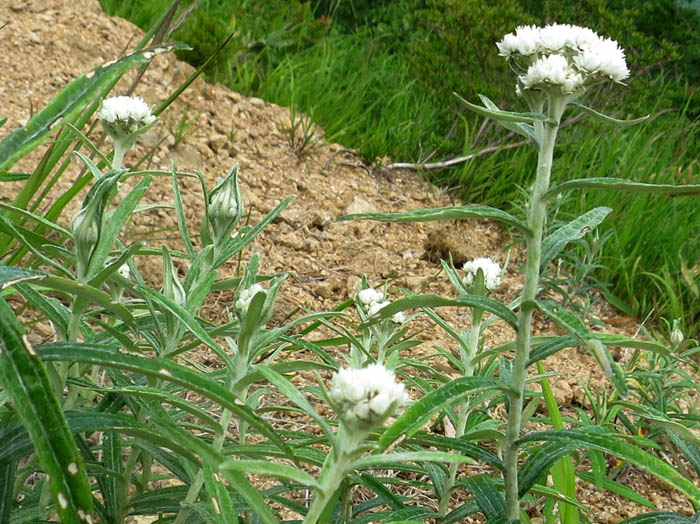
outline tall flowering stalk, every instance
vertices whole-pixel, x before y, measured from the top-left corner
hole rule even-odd
[[[534,139],[539,148],[536,177],[530,197],[527,220],[529,231],[526,236],[527,260],[516,340],[516,353],[513,365],[512,390],[509,394],[509,407],[504,458],[507,516],[510,521],[519,519],[518,456],[525,383],[531,344],[532,316],[535,309],[542,257],[542,243],[547,207],[545,196],[550,187],[554,147],[562,116],[568,104],[578,98],[591,86],[606,80],[620,82],[629,76],[624,54],[615,41],[602,38],[590,29],[569,25],[555,24],[544,27],[524,26],[507,35],[497,45],[501,54],[518,74],[516,91],[527,103],[533,113],[544,114],[546,118],[533,120]]]

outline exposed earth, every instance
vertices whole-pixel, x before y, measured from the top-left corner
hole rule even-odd
[[[363,273],[375,287],[387,283],[390,297],[399,298],[401,288],[450,296],[455,295],[438,261],[451,255],[457,267],[473,257],[491,256],[502,264],[510,257],[504,284],[492,296],[509,303],[521,287],[519,239],[489,221],[472,220],[455,223],[390,224],[364,221],[336,222],[336,218],[347,213],[408,210],[455,204],[444,191],[429,185],[416,173],[365,169],[357,157],[339,145],[320,142],[299,155],[290,139],[290,110],[198,80],[160,117],[160,123],[141,140],[140,146],[125,159],[130,166],[150,148],[154,148],[150,168],[168,171],[173,160],[180,171],[200,170],[210,188],[239,163],[244,200],[253,224],[290,194],[297,196],[276,222],[271,223],[246,253],[260,252],[264,273],[291,272],[292,276],[284,283],[275,319],[284,319],[302,307],[318,311],[330,310],[355,293]],[[2,137],[23,123],[71,80],[125,53],[143,34],[126,20],[106,16],[96,0],[0,0],[0,24],[10,22],[0,33],[2,82],[0,86],[1,116],[9,118],[1,133]],[[581,382],[594,386],[609,387],[593,358],[582,350],[570,350],[546,359],[545,368],[562,374],[551,379],[561,408],[568,409],[585,401]],[[168,54],[154,60],[134,92],[153,107],[166,99],[193,69]],[[578,485],[578,499],[593,509],[589,517],[594,523],[613,523],[649,510],[581,481]],[[178,238],[174,211],[164,208],[137,215],[127,232],[127,241],[142,240],[152,247],[176,244]],[[692,508],[685,497],[630,466],[617,478],[650,499],[659,509],[692,514]],[[636,336],[637,320],[621,316],[603,302],[596,301],[596,315],[614,332]],[[196,231],[203,208],[198,182],[183,179],[182,190],[188,219]],[[144,203],[173,204],[169,177],[155,178]],[[454,342],[433,329],[420,334],[425,343],[413,350],[419,355],[431,354],[434,344],[454,350]],[[231,293],[221,293],[206,305],[205,317],[221,316],[231,301]],[[501,322],[489,328],[487,344],[493,346],[511,339],[514,333]],[[159,260],[143,258],[137,263],[149,280],[159,283],[162,272]],[[66,173],[50,192],[49,203],[72,185],[76,171]],[[470,323],[467,309],[439,311],[456,326]],[[539,334],[556,334],[556,327],[542,320],[536,321]],[[26,157],[14,170],[31,170],[39,156]],[[219,278],[235,276],[238,265],[236,260],[225,267]],[[4,183],[0,197],[13,197],[19,186]],[[118,85],[113,94],[122,94],[134,77],[132,73]],[[66,226],[80,203],[76,201],[60,220]],[[451,371],[445,360],[436,360],[434,365],[447,374]],[[188,122],[183,134],[178,133],[178,122]],[[38,332],[30,336],[40,339],[47,334]],[[418,318],[416,330],[426,325]]]

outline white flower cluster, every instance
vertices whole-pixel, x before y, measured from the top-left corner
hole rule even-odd
[[[384,293],[373,288],[367,288],[358,292],[356,299],[366,310],[368,317],[371,317],[375,315],[383,308],[389,305],[391,301],[385,300]],[[397,312],[391,317],[392,323],[401,324],[405,322],[406,318],[403,312]]]
[[[497,45],[500,56],[521,60],[527,68],[519,77],[518,93],[525,89],[545,89],[553,86],[560,87],[562,94],[573,94],[600,80],[607,79],[620,82],[629,76],[624,53],[615,40],[603,38],[590,29],[567,24],[552,24],[544,27],[528,26],[519,26],[514,33],[507,34]]]
[[[155,121],[156,117],[152,114],[151,110],[144,100],[139,97],[118,96],[105,99],[97,115],[103,126],[110,135],[119,137],[126,136]]]
[[[481,269],[484,275],[484,283],[486,288],[492,291],[501,285],[501,277],[502,269],[498,263],[489,258],[481,257],[470,261],[464,264],[463,269],[466,272],[463,280],[466,285],[472,285],[479,269]]]
[[[265,292],[265,290],[260,284],[256,283],[248,288],[242,290],[239,294],[239,298],[236,300],[235,305],[236,309],[243,314],[247,312],[249,306],[256,294],[261,292]]]
[[[349,368],[341,369],[333,375],[330,392],[330,397],[340,419],[351,429],[357,426],[368,429],[383,421],[394,412],[397,408],[408,404],[410,399],[403,384],[396,382],[394,373],[380,364],[370,364],[366,368],[358,369]]]

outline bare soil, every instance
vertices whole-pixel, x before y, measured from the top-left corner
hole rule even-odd
[[[395,211],[454,205],[448,194],[427,184],[420,176],[410,171],[389,173],[361,168],[355,155],[340,145],[321,142],[301,156],[289,136],[290,110],[198,80],[161,116],[160,122],[125,161],[130,166],[149,148],[155,148],[149,168],[169,171],[171,159],[181,171],[200,170],[210,188],[239,163],[245,203],[254,224],[289,194],[297,197],[251,246],[247,253],[260,252],[265,273],[292,272],[283,288],[275,318],[278,322],[302,307],[318,311],[331,309],[355,293],[363,273],[375,287],[387,282],[390,295],[398,299],[401,288],[450,296],[454,294],[438,261],[451,255],[457,265],[477,256],[491,256],[502,264],[511,256],[504,284],[493,296],[509,303],[520,291],[522,258],[518,240],[497,225],[481,219],[449,223],[395,224],[361,221],[335,222],[342,214],[371,211]],[[0,86],[1,116],[9,118],[0,135],[22,125],[72,79],[124,54],[143,34],[129,22],[104,15],[97,0],[0,0],[0,24],[10,22],[0,33],[2,82]],[[546,359],[545,368],[562,374],[551,380],[561,407],[567,410],[584,402],[582,385],[609,387],[594,360],[583,350],[570,350]],[[172,56],[157,56],[134,93],[154,106],[163,101],[193,70]],[[169,208],[136,215],[123,240],[144,240],[149,246],[176,245],[178,237],[174,212]],[[592,508],[591,522],[608,524],[648,510],[580,481],[577,498]],[[657,509],[692,514],[692,507],[683,496],[629,466],[619,478],[657,505]],[[595,313],[614,332],[636,335],[637,320],[621,316],[600,300]],[[182,190],[189,221],[197,231],[203,207],[198,181],[182,180]],[[421,333],[424,343],[414,350],[419,357],[432,353],[435,345],[457,351],[454,342],[434,329]],[[173,204],[173,197],[168,177],[155,179],[143,203]],[[231,293],[222,293],[207,303],[205,317],[222,316],[231,302]],[[512,339],[514,333],[499,321],[489,328],[488,344],[494,346]],[[159,260],[142,257],[137,263],[149,280],[159,282],[162,274]],[[48,196],[47,205],[72,185],[76,170],[61,178]],[[468,325],[470,314],[466,310],[441,310],[444,317],[457,325]],[[539,318],[536,327],[539,334],[557,334],[557,327]],[[30,171],[39,157],[32,154],[13,169]],[[219,278],[234,276],[239,268],[237,260],[226,265]],[[19,186],[3,183],[0,197],[12,198]],[[65,226],[80,204],[76,201],[60,220]],[[453,372],[444,359],[436,359],[433,364],[446,374]],[[133,78],[131,73],[113,92],[121,95]],[[189,123],[182,137],[176,132],[179,121]],[[416,330],[426,323],[417,319]],[[37,339],[45,333],[31,333]]]

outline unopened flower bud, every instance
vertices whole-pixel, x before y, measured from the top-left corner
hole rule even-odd
[[[88,206],[82,208],[74,217],[71,224],[71,229],[74,237],[78,266],[78,274],[79,278],[84,277],[88,269],[93,252],[99,240],[100,232],[100,226],[99,219],[92,206]]]
[[[670,341],[674,349],[680,347],[682,343],[683,343],[685,339],[682,331],[680,327],[680,320],[676,318],[673,322],[673,326],[670,337]]]
[[[220,241],[229,237],[239,221],[243,211],[240,193],[237,182],[237,176],[238,166],[234,166],[230,174],[224,179],[219,179],[219,183],[210,194],[210,200],[207,213],[207,218],[211,224],[215,240]]]
[[[240,291],[238,298],[235,303],[236,309],[242,314],[246,313],[254,297],[259,293],[265,293],[265,290],[260,284],[256,283],[249,287]]]

